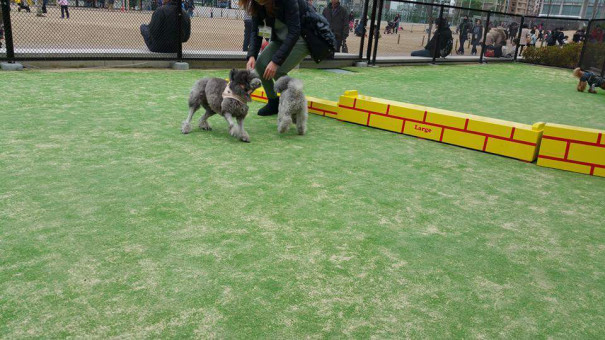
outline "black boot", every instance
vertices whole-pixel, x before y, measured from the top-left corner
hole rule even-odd
[[[258,115],[261,116],[269,116],[278,114],[279,98],[271,99],[270,97],[267,104],[262,108],[258,111]]]

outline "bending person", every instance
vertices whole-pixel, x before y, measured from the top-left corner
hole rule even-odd
[[[140,26],[140,30],[146,44],[150,51],[162,53],[176,53],[179,47],[177,25],[177,10],[181,10],[182,14],[182,23],[181,27],[182,33],[182,42],[188,41],[191,31],[191,24],[190,19],[186,12],[180,8],[178,1],[167,0],[163,0],[163,5],[154,11],[149,25],[143,24]]]
[[[268,98],[268,103],[257,113],[262,116],[276,115],[278,111],[279,99],[274,89],[274,81],[285,75],[300,63],[309,54],[317,63],[334,53],[336,42],[333,34],[330,30],[326,20],[309,7],[306,0],[240,0],[240,7],[246,9],[252,17],[252,25],[249,49],[247,56],[247,68],[256,70],[261,77],[263,86]],[[263,41],[263,37],[270,37],[271,41],[259,56],[259,52]]]

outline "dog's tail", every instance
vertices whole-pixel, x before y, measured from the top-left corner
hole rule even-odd
[[[276,81],[274,87],[276,91],[276,92],[280,93],[288,89],[301,92],[303,89],[303,84],[300,80],[292,78],[288,76],[283,76]]]
[[[582,72],[581,68],[578,67],[573,70],[573,75],[578,78],[581,78],[583,76],[583,72]]]

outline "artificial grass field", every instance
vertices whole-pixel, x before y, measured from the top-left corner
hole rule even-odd
[[[0,72],[0,338],[124,337],[301,338],[349,337],[360,338],[596,338],[605,333],[605,179],[541,167],[511,159],[310,115],[308,136],[277,135],[275,117],[250,116],[245,122],[253,143],[243,144],[228,135],[225,121],[217,115],[209,120],[215,130],[182,135],[179,127],[187,112],[187,95],[194,81],[206,75],[225,77],[228,71],[110,70]],[[479,66],[426,66],[354,70],[354,74],[337,75],[319,70],[300,70],[291,74],[304,80],[308,95],[334,100],[346,89],[357,89],[364,94],[527,123],[545,121],[605,129],[605,92],[595,95],[575,92],[576,79],[566,70],[507,64]],[[252,112],[262,104],[252,103]]]

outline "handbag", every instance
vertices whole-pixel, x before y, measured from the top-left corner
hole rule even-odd
[[[317,63],[318,63],[334,54],[336,44],[336,40],[334,35],[330,28],[329,24],[325,18],[313,11],[309,10],[302,17],[301,34],[307,44],[309,50],[312,58]]]

